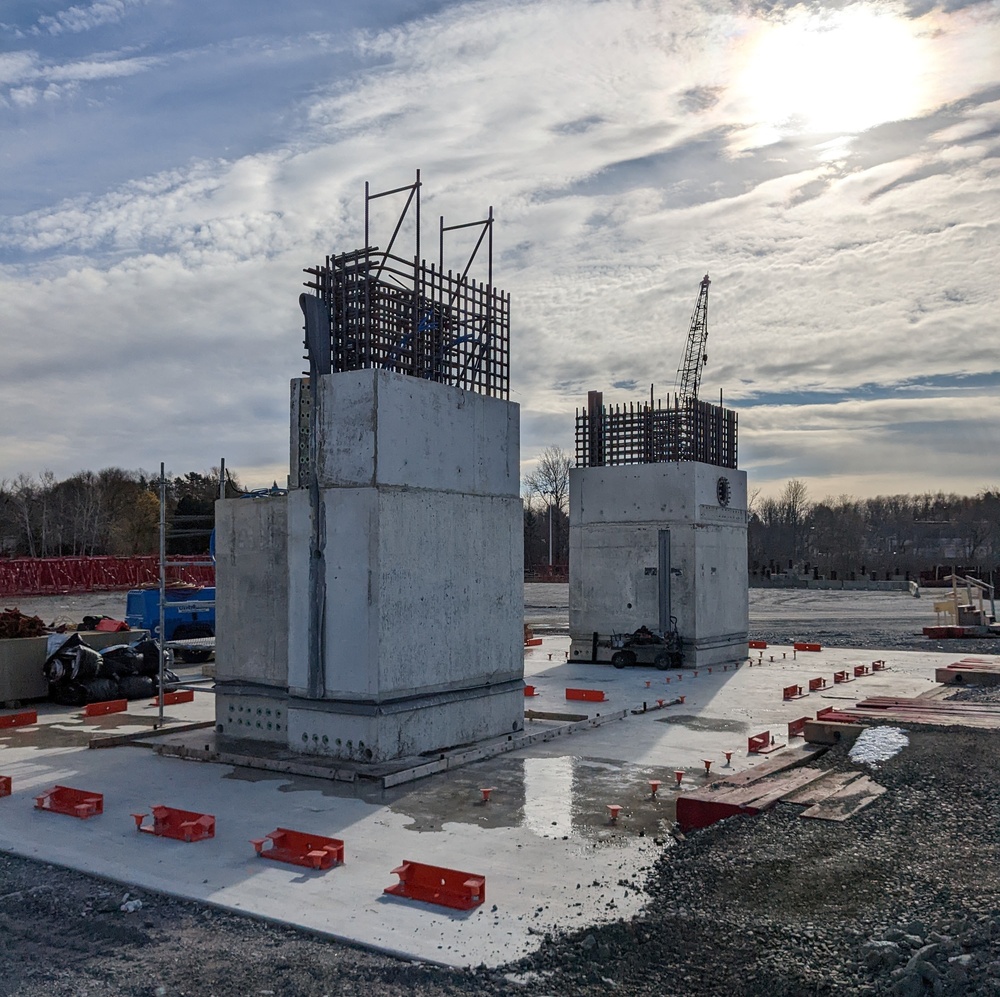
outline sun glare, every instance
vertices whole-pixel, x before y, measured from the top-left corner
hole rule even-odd
[[[792,133],[856,133],[877,124],[912,116],[920,110],[922,102],[923,43],[910,20],[858,6],[823,14],[795,13],[784,23],[762,26],[740,45],[746,64],[736,83],[754,125],[779,137]]]

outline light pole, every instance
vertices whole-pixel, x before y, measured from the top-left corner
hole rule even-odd
[[[553,565],[553,508],[552,495],[550,492],[549,497],[549,529],[548,552],[548,561],[551,576]]]

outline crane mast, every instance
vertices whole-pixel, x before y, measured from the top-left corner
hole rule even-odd
[[[692,317],[683,361],[677,372],[675,383],[675,391],[681,399],[697,400],[703,367],[707,360],[706,348],[708,332],[708,289],[711,282],[707,273],[701,282],[699,295]]]

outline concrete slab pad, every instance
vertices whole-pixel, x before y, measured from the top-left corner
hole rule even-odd
[[[682,772],[682,791],[706,785],[702,759],[716,759],[711,778],[748,771],[769,763],[746,753],[746,738],[767,728],[783,736],[787,722],[827,705],[848,706],[868,696],[915,696],[934,688],[934,670],[954,657],[943,653],[879,652],[889,668],[851,684],[823,689],[794,704],[781,701],[782,687],[873,660],[876,654],[842,649],[794,656],[790,648],[769,648],[764,662],[733,668],[666,673],[565,661],[569,637],[549,637],[525,655],[526,678],[540,693],[524,703],[531,710],[567,711],[566,686],[604,689],[606,703],[572,703],[573,713],[623,712],[623,718],[390,789],[364,782],[346,783],[159,756],[148,748],[129,746],[90,751],[89,740],[118,731],[147,732],[157,709],[131,702],[128,713],[82,719],[72,710],[43,704],[37,727],[0,730],[0,775],[13,776],[13,794],[0,800],[0,849],[236,910],[417,959],[452,965],[500,965],[534,949],[548,930],[582,928],[639,912],[644,898],[637,888],[655,861],[670,850],[666,832],[674,820],[675,770]],[[390,871],[406,859],[486,875],[487,903],[467,913],[383,895],[396,878]],[[346,864],[321,873],[260,860],[250,842],[281,826],[337,838],[346,843]],[[190,844],[137,834],[131,815],[158,803],[215,815],[216,838]],[[105,793],[104,814],[83,822],[33,809],[33,796],[57,783]],[[206,693],[164,711],[177,724],[212,718],[212,697]],[[681,694],[685,702],[635,715],[630,710]],[[609,821],[607,804],[623,806],[617,822]],[[479,790],[495,786],[486,804]],[[733,750],[730,766],[724,764],[723,751]],[[655,797],[648,783],[663,783]]]

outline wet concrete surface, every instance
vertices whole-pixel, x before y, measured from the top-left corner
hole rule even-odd
[[[732,772],[756,764],[745,752],[745,734],[765,728],[782,731],[786,722],[846,694],[839,689],[813,695],[807,704],[782,702],[782,687],[871,659],[872,654],[831,651],[796,659],[790,650],[772,648],[775,660],[759,667],[683,676],[684,706],[640,714],[384,791],[363,780],[353,784],[160,757],[145,748],[81,750],[93,731],[147,729],[150,718],[113,715],[80,723],[65,709],[45,706],[47,733],[13,729],[0,740],[5,772],[15,775],[15,795],[3,801],[0,847],[233,909],[257,912],[322,933],[449,965],[499,964],[538,947],[539,933],[557,927],[597,924],[639,909],[634,885],[671,840],[663,832],[674,822],[674,770],[681,772],[684,791],[706,784],[702,759],[714,759],[713,775],[725,770],[722,750],[737,747]],[[828,627],[854,646],[876,627],[908,627],[925,604],[906,595],[820,592],[751,592],[752,613],[772,627],[791,626],[805,640]],[[548,711],[567,710],[564,687],[581,683],[606,690],[610,701],[596,708],[609,714],[654,698],[644,681],[668,690],[661,672],[565,662],[566,637],[551,637],[526,656],[526,679],[542,690],[538,699],[525,702]],[[484,873],[489,881],[489,905],[463,917],[383,898],[380,891],[394,880],[390,870],[407,859]],[[247,842],[279,825],[342,838],[348,843],[347,863],[323,877],[257,861]],[[157,841],[136,833],[128,814],[155,802],[218,814],[217,838],[197,845]],[[31,811],[28,797],[56,781],[107,792],[105,815],[80,825]],[[936,655],[890,656],[890,670],[855,684],[846,695],[917,694],[932,685]],[[567,619],[567,586],[526,588],[526,614]],[[205,694],[173,715],[190,723],[215,715],[212,699]],[[482,788],[492,789],[489,803],[482,801]],[[609,804],[623,808],[612,821]],[[649,780],[662,782],[654,798]]]

